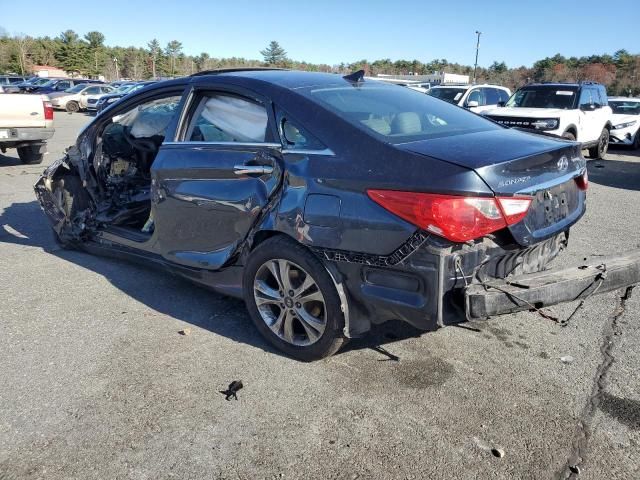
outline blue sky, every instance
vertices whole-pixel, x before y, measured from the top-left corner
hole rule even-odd
[[[103,31],[108,45],[143,46],[154,36],[164,45],[173,38],[181,41],[186,54],[206,52],[215,57],[261,58],[259,52],[272,40],[278,40],[292,59],[331,64],[367,59],[417,59],[424,62],[437,58],[470,65],[474,63],[476,29],[482,31],[479,65],[487,66],[495,60],[504,61],[510,66],[531,65],[535,60],[558,53],[569,56],[611,53],[621,48],[640,54],[640,2],[636,0],[618,0],[608,3],[592,0],[572,0],[504,1],[500,0],[408,1],[289,0],[267,2],[251,0],[227,1],[205,0],[157,1],[111,0],[103,2],[74,2],[63,4],[57,2],[34,0],[0,0],[0,26],[9,33],[56,36],[62,31],[70,28],[82,35],[91,30]]]

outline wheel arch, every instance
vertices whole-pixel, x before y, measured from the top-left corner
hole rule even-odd
[[[344,325],[343,334],[348,338],[361,335],[360,331],[363,330],[363,325],[359,327],[353,325],[354,320],[350,312],[350,307],[349,294],[347,289],[345,280],[342,275],[336,267],[319,256],[307,245],[298,241],[290,235],[282,231],[269,229],[264,229],[256,232],[253,236],[247,249],[247,257],[261,244],[270,239],[278,237],[286,238],[296,243],[307,250],[318,258],[328,273],[333,282],[339,297],[344,318]],[[370,325],[367,320],[364,330],[369,330]],[[359,332],[355,335],[354,336],[354,332]]]
[[[576,140],[578,140],[578,135],[577,128],[574,124],[570,124],[566,129],[565,127],[564,133],[569,133],[573,134]]]

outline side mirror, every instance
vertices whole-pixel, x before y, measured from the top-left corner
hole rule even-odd
[[[466,107],[467,105],[467,108],[477,107],[479,106],[479,102],[474,100],[470,100],[472,101],[468,101]]]
[[[85,91],[84,91],[80,93],[82,94],[80,95],[85,96],[89,94]]]
[[[596,105],[594,104],[584,104],[579,106],[582,111],[593,111],[596,109]]]
[[[497,104],[498,107],[504,107],[506,104],[506,102],[504,101],[499,101]]]

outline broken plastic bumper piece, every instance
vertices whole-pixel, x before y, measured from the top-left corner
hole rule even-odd
[[[525,310],[536,309],[561,303],[582,299],[595,294],[599,294],[631,286],[640,283],[640,250],[634,250],[622,255],[601,259],[596,263],[582,265],[561,270],[552,270],[510,277],[506,279],[482,284],[472,284],[465,288],[464,293],[466,315],[468,320],[478,319]]]

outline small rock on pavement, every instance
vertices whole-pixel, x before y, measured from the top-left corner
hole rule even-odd
[[[183,329],[178,332],[180,335],[187,336],[191,334],[191,329],[187,327]]]
[[[574,360],[574,358],[572,356],[568,355],[560,358],[561,362],[565,363],[566,364],[572,363]]]
[[[571,472],[577,475],[578,475],[582,472],[581,471],[579,467],[580,466],[574,465],[576,466],[570,466],[569,468]]]
[[[504,457],[505,453],[506,452],[502,449],[498,448],[495,448],[491,449],[491,452],[495,457],[500,458]]]

